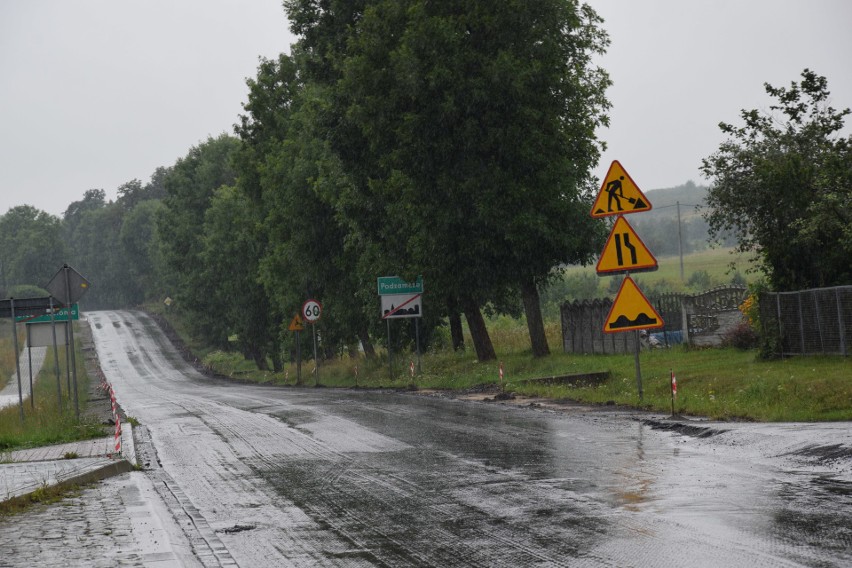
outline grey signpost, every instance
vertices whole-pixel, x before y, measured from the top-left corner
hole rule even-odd
[[[321,318],[322,308],[321,303],[314,299],[310,299],[305,301],[302,307],[302,319],[312,325],[314,357],[315,367],[315,386],[318,386],[319,382],[319,360],[317,354],[317,345],[316,322]]]
[[[53,297],[49,298],[50,307],[45,314],[18,315],[15,320],[19,323],[25,323],[27,330],[27,343],[28,349],[35,347],[45,347],[52,346],[54,351],[54,371],[57,383],[57,404],[61,411],[61,376],[59,365],[58,345],[56,328],[58,323],[62,325],[63,344],[66,348],[67,356],[68,336],[67,328],[70,320],[79,320],[79,308],[77,304],[73,304],[70,309],[66,307],[58,311]],[[70,374],[70,363],[68,369],[68,392],[71,393]],[[46,331],[49,325],[50,334]]]
[[[89,288],[89,282],[73,268],[65,264],[54,276],[45,288],[49,292],[65,306],[70,306],[79,300]],[[73,325],[69,322],[68,328],[69,338],[70,364],[73,381],[73,393],[75,408],[75,416],[79,420],[79,401],[77,385],[76,364],[76,357],[74,351],[74,340]]]
[[[17,318],[20,316],[39,315],[44,314],[51,308],[51,297],[45,297],[43,298],[27,298],[18,300],[11,298],[0,301],[0,317],[7,317],[11,319],[12,323],[12,329],[13,341],[15,352],[15,359],[16,371],[18,379],[19,403],[21,420],[24,421],[23,400],[23,396],[20,371],[19,348],[16,330]]]

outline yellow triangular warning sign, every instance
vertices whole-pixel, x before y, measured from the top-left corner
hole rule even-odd
[[[303,321],[300,314],[296,314],[292,319],[287,330],[292,331],[304,331],[304,326]]]
[[[641,329],[660,328],[664,325],[663,320],[631,278],[627,276],[623,281],[615,300],[606,319],[603,331],[607,333],[614,333]]]
[[[619,162],[614,160],[609,169],[591,211],[591,216],[596,218],[614,215],[649,211],[652,207],[649,201]]]
[[[658,266],[656,259],[623,216],[619,216],[613,226],[596,268],[598,274],[649,271],[656,270]]]

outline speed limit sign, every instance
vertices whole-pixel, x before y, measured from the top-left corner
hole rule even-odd
[[[322,308],[321,304],[317,301],[313,299],[309,299],[302,306],[302,318],[309,323],[314,323],[320,319]]]

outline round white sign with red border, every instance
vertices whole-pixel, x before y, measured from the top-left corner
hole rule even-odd
[[[320,319],[322,311],[322,305],[316,300],[310,299],[305,301],[302,307],[302,316],[303,320],[309,323],[315,323]]]

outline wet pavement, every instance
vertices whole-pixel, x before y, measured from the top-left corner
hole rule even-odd
[[[5,453],[0,452],[0,502],[24,497],[45,488],[58,486],[63,484],[67,486],[78,485],[131,470],[131,464],[119,459],[113,459],[115,441],[113,437],[105,437],[100,439],[16,451]],[[129,427],[122,437],[132,449],[132,437]],[[134,454],[131,449],[129,455]]]
[[[575,405],[529,406],[537,401],[482,402],[403,393],[266,387],[209,379],[187,367],[146,316],[133,312],[96,312],[89,316],[102,367],[126,413],[144,424],[136,430],[137,452],[145,472],[129,473],[148,487],[144,500],[169,542],[171,562],[194,562],[206,566],[847,566],[852,565],[852,431],[849,424],[772,424],[675,422],[658,415]],[[99,553],[116,556],[132,565],[145,565],[153,551],[140,544],[105,539]],[[10,556],[5,521],[0,521],[0,559],[22,559],[20,547]],[[88,489],[126,481],[124,475]],[[23,524],[37,526],[28,513]]]
[[[92,440],[0,453],[0,501],[23,500],[48,488],[63,488],[66,496],[58,503],[33,505],[24,513],[0,518],[0,567],[64,566],[109,567],[118,565],[156,567],[200,566],[182,532],[176,525],[155,491],[151,480],[144,473],[132,471],[136,456],[131,425],[125,425],[122,432],[122,451],[127,460],[115,454],[115,440],[113,436]]]

